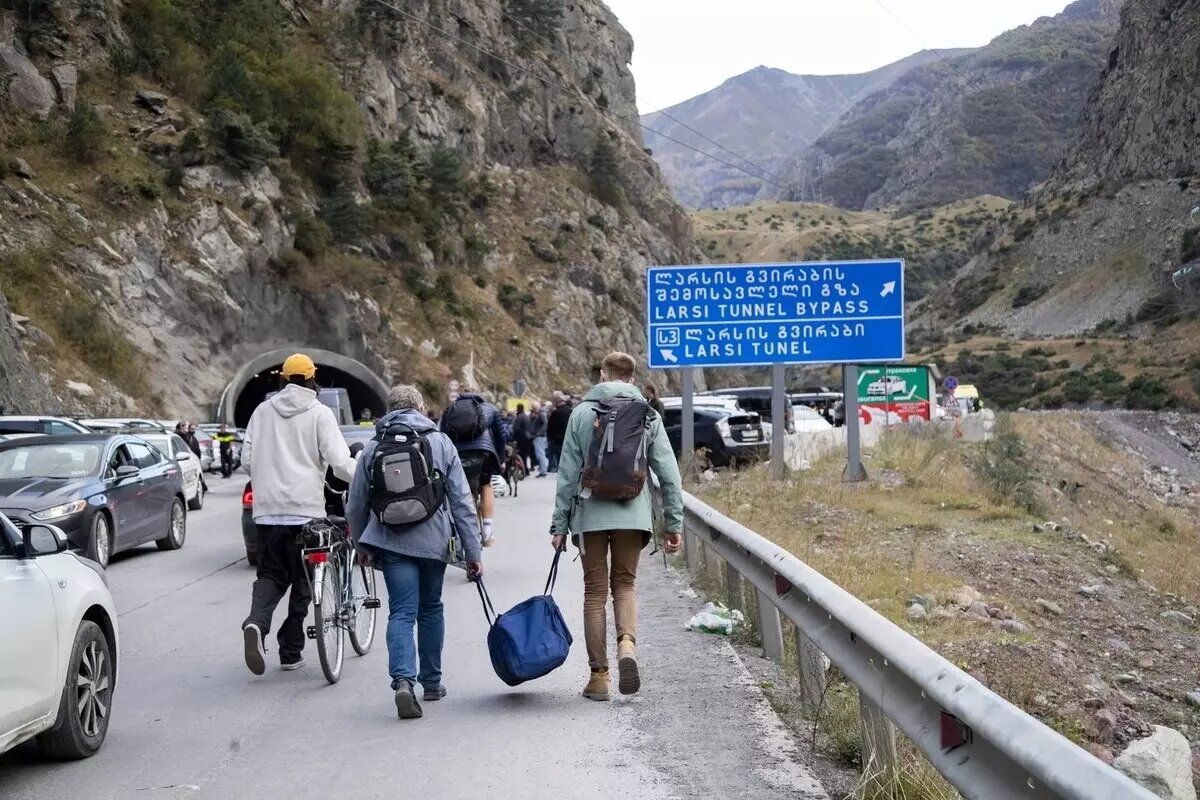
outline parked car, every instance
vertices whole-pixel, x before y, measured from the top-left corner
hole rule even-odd
[[[795,432],[800,434],[811,433],[819,433],[832,430],[834,426],[822,414],[807,406],[800,405],[794,407],[794,422]]]
[[[113,554],[154,540],[161,551],[182,548],[186,537],[186,506],[181,467],[143,440],[126,434],[84,434],[21,439],[0,444],[0,509],[18,524],[51,523],[64,530],[72,547],[105,566]]]
[[[39,435],[64,435],[76,433],[91,433],[90,429],[71,419],[49,416],[0,416],[0,434],[12,437]]]
[[[773,419],[772,410],[772,388],[767,385],[757,387],[738,387],[726,389],[715,390],[699,393],[699,397],[717,395],[736,398],[741,409],[748,412],[756,412],[765,424],[771,424]],[[785,429],[790,433],[794,432],[792,412],[792,402],[785,400],[784,407]]]
[[[250,566],[257,566],[257,538],[256,527],[253,517],[253,490],[252,483],[247,481],[242,494],[242,532],[247,561]],[[351,425],[340,425],[341,430],[353,454],[357,455],[366,442],[374,436],[374,428]],[[327,507],[334,501],[333,495],[346,490],[345,484],[328,472],[326,479],[326,495]]]
[[[201,510],[204,500],[203,483],[201,479],[201,461],[191,450],[181,437],[173,433],[144,433],[137,436],[156,447],[167,459],[176,461],[182,469],[184,492],[189,512]]]
[[[769,457],[769,440],[764,434],[762,422],[758,414],[722,405],[710,405],[700,404],[693,407],[694,443],[697,451],[705,451],[707,461],[715,468],[758,461]],[[667,404],[664,397],[666,407],[663,421],[676,456],[682,457],[682,409],[674,404]]]
[[[157,421],[140,418],[92,418],[79,421],[90,430],[94,432],[112,431],[141,430],[165,432],[171,429]]]
[[[208,434],[202,430],[197,429],[194,434],[200,447],[201,453],[200,457],[202,470],[206,473],[216,472],[220,470],[220,464],[214,439]]]
[[[103,745],[110,719],[119,663],[118,617],[101,565],[70,552],[66,535],[59,527],[38,523],[19,527],[0,512],[0,627],[3,631],[4,647],[0,649],[0,754],[35,736],[43,752],[51,757],[77,759],[92,756]]]

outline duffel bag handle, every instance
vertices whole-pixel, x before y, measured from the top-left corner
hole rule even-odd
[[[474,579],[478,591],[489,626],[494,625],[497,616],[492,603],[484,585],[482,575]]]
[[[564,541],[564,546],[556,550],[544,590],[542,595],[550,595],[553,591],[557,580],[559,564],[562,554],[566,549]]]

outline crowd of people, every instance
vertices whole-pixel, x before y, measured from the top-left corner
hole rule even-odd
[[[511,415],[477,394],[456,394],[434,422],[418,387],[398,384],[388,394],[388,413],[374,423],[376,435],[355,457],[340,432],[332,411],[318,401],[315,363],[302,353],[289,357],[280,368],[281,390],[254,411],[243,438],[242,465],[251,473],[259,558],[249,614],[242,625],[245,662],[256,676],[266,671],[265,642],[276,606],[289,593],[288,612],[277,634],[281,670],[303,667],[304,622],[312,595],[299,546],[304,526],[329,514],[323,491],[327,470],[349,484],[344,510],[359,562],[381,571],[388,593],[388,669],[397,714],[402,720],[423,717],[422,703],[446,698],[441,659],[445,630],[442,591],[447,564],[462,563],[473,580],[483,577],[483,549],[494,543],[491,477],[502,471],[510,441],[525,466],[539,477],[557,473],[555,501],[549,524],[552,548],[561,552],[571,541],[581,552],[584,589],[584,632],[590,673],[582,696],[608,701],[610,688],[606,609],[611,591],[617,635],[618,688],[623,694],[635,694],[642,684],[637,655],[636,574],[641,553],[653,537],[650,470],[659,478],[665,524],[663,549],[670,554],[681,548],[682,492],[677,463],[662,421],[662,404],[651,385],[642,393],[634,383],[635,361],[629,354],[612,353],[603,360],[600,380],[583,398],[556,391],[549,403],[519,404]]]

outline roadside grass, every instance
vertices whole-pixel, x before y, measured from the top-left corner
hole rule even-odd
[[[904,612],[918,594],[942,602],[953,588],[985,579],[961,557],[962,547],[982,546],[980,553],[1018,549],[1035,555],[1118,567],[1118,577],[1141,579],[1195,602],[1200,598],[1200,579],[1184,554],[1200,551],[1200,531],[1195,520],[1156,499],[1142,484],[1142,463],[1107,440],[1094,415],[1077,413],[1001,416],[988,445],[964,443],[925,427],[889,430],[867,459],[871,480],[857,484],[842,483],[843,454],[834,453],[782,483],[771,481],[765,466],[719,475],[717,480],[690,487],[705,501],[783,547],[936,650],[954,655],[959,667],[987,679],[989,687],[1076,743],[1087,742],[1086,727],[1073,709],[1048,707],[1044,695],[1053,678],[1038,663],[1020,655],[1043,634],[1034,631],[1011,634],[966,616],[909,620]],[[811,731],[813,746],[840,765],[862,769],[857,691],[834,669]],[[901,766],[888,786],[858,786],[857,797],[893,800],[947,800],[958,796],[909,742],[901,742]],[[700,592],[745,610],[747,623],[740,635],[747,645],[758,641],[755,591],[746,586],[741,598],[729,598],[722,561],[704,553],[694,582]],[[995,588],[992,598],[1025,619],[1033,618],[1032,594]],[[1034,527],[1046,519],[1105,545],[1105,552],[1097,557],[1081,539]],[[785,669],[795,672],[796,644],[791,634],[785,635]],[[795,699],[768,692],[776,707],[794,705]],[[975,660],[981,651],[999,657]]]

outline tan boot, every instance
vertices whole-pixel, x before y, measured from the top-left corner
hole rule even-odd
[[[640,675],[636,652],[636,644],[633,639],[626,637],[618,641],[618,646],[619,690],[621,694],[626,695],[636,694],[640,689]]]
[[[606,701],[610,700],[610,675],[608,669],[602,670],[592,670],[590,678],[582,693],[585,698],[596,701]]]

